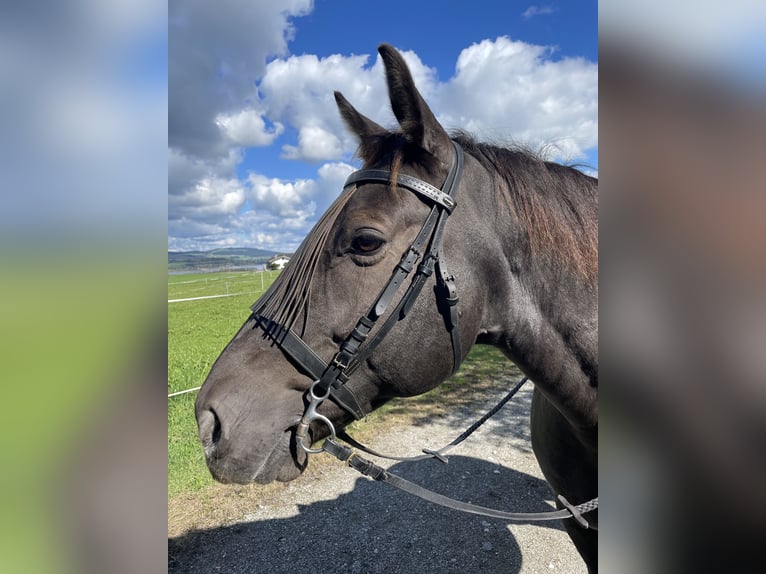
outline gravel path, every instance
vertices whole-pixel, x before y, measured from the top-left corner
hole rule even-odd
[[[229,518],[224,525],[190,531],[169,539],[169,573],[242,573],[293,574],[298,572],[343,573],[427,574],[448,572],[465,573],[586,573],[586,569],[560,523],[512,524],[441,508],[363,477],[340,463],[331,460],[254,503],[244,515]],[[553,509],[552,496],[530,449],[528,416],[532,385],[528,383],[510,403],[471,437],[451,452],[448,465],[432,460],[415,463],[380,463],[403,477],[457,499],[495,508],[519,511],[541,511]],[[439,447],[448,442],[494,404],[514,381],[499,381],[472,397],[472,406],[459,406],[447,416],[416,418],[409,424],[375,435],[369,446],[393,454],[417,454],[420,447]]]

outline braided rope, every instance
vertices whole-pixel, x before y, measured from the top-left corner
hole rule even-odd
[[[582,513],[589,512],[598,509],[598,497],[597,497],[589,501],[576,506],[577,509]]]

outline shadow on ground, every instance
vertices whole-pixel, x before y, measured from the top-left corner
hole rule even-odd
[[[522,551],[504,521],[459,513],[431,504],[360,476],[352,491],[335,499],[298,507],[299,514],[293,517],[274,519],[253,517],[253,521],[188,533],[168,541],[168,568],[171,573],[245,573],[292,574],[296,572],[418,574],[450,572],[520,572],[523,551],[527,561],[534,561],[529,549]],[[552,498],[547,484],[538,478],[487,462],[464,456],[452,456],[448,465],[433,461],[397,464],[390,469],[401,476],[454,498],[504,510],[533,512],[552,510],[544,501]],[[538,528],[562,529],[560,522],[539,523]]]

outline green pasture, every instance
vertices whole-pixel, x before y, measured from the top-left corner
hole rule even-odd
[[[248,317],[251,305],[275,279],[279,272],[228,271],[228,272],[168,275],[168,300],[224,295],[228,292],[231,296],[172,302],[168,302],[168,394],[200,386],[218,355]],[[168,398],[168,493],[170,497],[183,491],[196,490],[212,482],[205,465],[201,448],[197,440],[196,425],[193,411],[196,392]]]
[[[227,281],[229,293],[245,293],[241,295],[168,303],[168,393],[200,386],[218,355],[248,317],[251,305],[277,276],[278,272],[257,272],[247,271],[168,276],[168,300],[225,294]],[[457,374],[435,390],[417,398],[391,402],[354,425],[359,430],[364,432],[365,427],[387,416],[395,419],[399,415],[411,416],[419,411],[421,415],[470,403],[470,393],[465,389],[482,384],[501,374],[516,373],[517,369],[497,351],[491,347],[475,346]],[[198,442],[193,408],[197,393],[193,392],[168,398],[168,494],[170,498],[182,493],[195,491],[213,483],[205,465],[202,449]]]

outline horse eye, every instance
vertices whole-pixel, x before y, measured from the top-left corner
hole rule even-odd
[[[364,235],[353,238],[352,247],[355,252],[362,254],[371,254],[377,251],[385,243],[382,239],[369,235]]]

